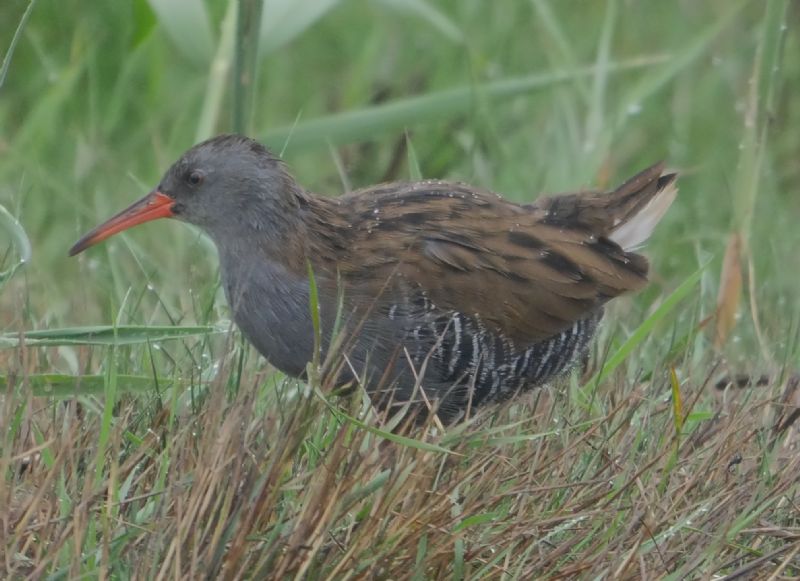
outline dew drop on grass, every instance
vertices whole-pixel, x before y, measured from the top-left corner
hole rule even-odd
[[[149,291],[154,292],[155,290],[154,286],[150,283],[147,283],[146,288]]]

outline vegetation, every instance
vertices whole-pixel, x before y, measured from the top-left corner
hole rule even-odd
[[[798,271],[800,188],[800,35],[786,24],[799,21],[798,5],[787,0],[629,1],[305,0],[302,10],[289,0],[136,0],[104,2],[4,0],[0,10],[0,322],[0,575],[7,578],[295,578],[326,579],[787,578],[800,576],[800,427],[800,275]],[[336,397],[325,384],[298,385],[270,369],[233,329],[218,286],[214,250],[195,230],[172,223],[147,224],[70,260],[65,251],[80,233],[150,189],[174,158],[198,139],[240,127],[280,151],[306,187],[333,194],[383,180],[428,176],[473,182],[520,200],[572,188],[607,187],[662,157],[681,173],[679,198],[647,249],[654,271],[649,290],[611,306],[586,373],[483,411],[463,424],[403,432],[366,415],[364,396]],[[236,25],[239,5],[254,17]]]

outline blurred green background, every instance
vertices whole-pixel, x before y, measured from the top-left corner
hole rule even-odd
[[[722,259],[731,231],[743,234],[743,290],[733,351],[742,359],[754,353],[753,312],[765,330],[760,344],[779,351],[792,334],[798,311],[800,143],[800,46],[793,25],[800,16],[797,3],[723,0],[694,1],[476,0],[267,0],[264,4],[252,115],[247,116],[247,131],[281,153],[307,188],[333,195],[383,180],[421,176],[469,181],[521,201],[562,190],[611,186],[660,158],[681,173],[679,199],[649,245],[655,284],[635,302],[643,310],[709,260],[692,317],[711,315],[717,299]],[[232,129],[235,3],[221,0],[136,0],[97,3],[39,0],[22,32],[0,95],[0,203],[20,222],[32,244],[32,261],[2,288],[0,323],[5,331],[105,323],[182,323],[216,321],[227,316],[217,288],[214,250],[195,230],[176,223],[154,223],[132,230],[72,260],[65,252],[81,233],[149,190],[178,155],[200,139]],[[28,0],[3,0],[0,10],[0,49],[7,50]],[[9,227],[0,228],[0,256],[6,269],[17,259]]]

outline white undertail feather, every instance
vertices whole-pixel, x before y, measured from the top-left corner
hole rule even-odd
[[[626,252],[635,250],[646,242],[675,199],[677,192],[677,188],[673,178],[663,189],[656,193],[653,197],[637,214],[622,223],[610,233],[610,239],[621,246]]]

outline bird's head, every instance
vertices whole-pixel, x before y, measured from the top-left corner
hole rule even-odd
[[[79,240],[68,252],[72,256],[117,233],[142,223],[160,218],[175,218],[199,226],[218,241],[246,230],[262,231],[267,235],[283,228],[287,215],[295,214],[302,199],[300,188],[285,168],[283,162],[257,141],[238,135],[221,135],[194,146],[167,170],[157,187],[143,198],[96,227]]]

